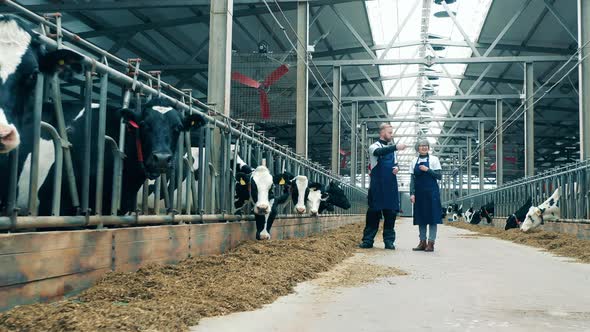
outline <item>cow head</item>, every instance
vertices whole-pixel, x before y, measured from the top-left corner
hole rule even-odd
[[[142,106],[140,113],[130,109],[121,109],[121,115],[130,126],[131,130],[135,132],[135,141],[130,142],[135,148],[131,151],[137,151],[138,160],[143,158],[146,176],[150,179],[154,179],[162,173],[173,167],[173,157],[176,151],[178,139],[181,132],[200,127],[205,124],[205,120],[203,116],[197,113],[184,116],[176,110],[172,103],[166,99],[155,98]],[[141,151],[136,150],[141,146]]]
[[[492,202],[490,202],[480,208],[480,212],[481,216],[482,217],[486,219],[487,223],[491,223],[492,221],[492,217],[494,213],[494,203]]]
[[[552,196],[540,205],[536,207],[530,207],[520,227],[521,231],[526,232],[537,227],[542,224],[545,220],[549,219],[554,220],[558,219],[560,212],[557,203],[560,197],[559,188],[552,194]]]
[[[308,189],[309,190],[307,200],[307,204],[309,207],[310,214],[313,216],[317,216],[319,212],[321,202],[327,200],[329,196],[325,193],[323,193],[323,186],[319,183],[310,183]]]
[[[306,211],[306,201],[308,198],[309,191],[308,187],[309,181],[306,176],[299,175],[293,178],[291,182],[292,183],[291,188],[291,195],[293,203],[295,206],[295,212],[299,214],[304,214]]]
[[[37,79],[39,73],[51,75],[58,73],[61,78],[68,78],[74,72],[82,72],[82,56],[68,50],[60,50],[49,52],[41,45],[36,34],[20,19],[15,16],[0,14],[0,153],[8,153],[20,144],[20,135],[18,130],[22,125],[21,120],[27,114],[31,114],[34,106],[34,90]]]
[[[532,204],[532,199],[533,198],[529,197],[528,198],[524,205],[519,208],[513,215],[509,216],[506,222],[505,229],[506,230],[514,228],[519,228],[521,224],[524,220],[528,211]]]
[[[270,214],[271,209],[274,201],[273,190],[273,177],[265,166],[259,166],[251,173],[250,182],[250,197],[254,204],[254,213],[260,215]]]
[[[339,207],[343,209],[348,209],[352,206],[350,202],[346,196],[343,189],[335,182],[331,181],[326,192],[328,196],[326,201],[335,206]]]

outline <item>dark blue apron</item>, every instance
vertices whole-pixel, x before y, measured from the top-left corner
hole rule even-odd
[[[394,152],[383,156],[379,157],[378,162],[375,168],[371,169],[370,176],[370,184],[368,196],[368,204],[370,210],[380,210],[389,209],[399,213],[399,199],[397,177],[392,172],[395,164],[394,157]]]
[[[420,170],[418,166],[423,165],[430,168],[429,157],[426,157],[426,161],[417,163],[416,164],[413,171],[415,176],[414,182],[415,194],[415,199],[413,215],[413,225],[442,224],[440,194],[437,181],[429,174]]]

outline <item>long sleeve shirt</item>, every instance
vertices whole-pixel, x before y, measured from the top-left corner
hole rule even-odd
[[[379,158],[388,154],[393,153],[394,155],[394,168],[397,167],[397,157],[395,153],[398,150],[395,144],[389,146],[387,141],[379,140],[370,146],[369,147],[369,152],[370,166],[373,170],[377,165]]]

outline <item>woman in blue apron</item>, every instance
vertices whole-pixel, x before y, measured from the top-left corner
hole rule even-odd
[[[368,210],[366,216],[366,226],[363,233],[362,243],[358,247],[365,248],[372,248],[375,237],[378,231],[379,223],[382,215],[384,219],[383,234],[383,240],[385,245],[385,249],[395,249],[395,232],[394,228],[396,215],[399,210],[399,199],[397,179],[396,175],[399,169],[396,160],[395,151],[405,149],[405,144],[389,145],[392,138],[392,128],[390,124],[385,123],[380,126],[380,139],[369,147],[370,165],[370,185],[368,195]]]
[[[419,237],[420,241],[417,247],[412,249],[415,251],[425,251],[430,252],[434,251],[434,245],[436,237],[438,224],[442,224],[440,194],[439,187],[437,181],[442,178],[440,162],[438,158],[429,154],[429,141],[425,139],[420,139],[416,145],[416,149],[419,155],[411,165],[410,200],[414,204],[413,215],[413,224],[419,226]],[[428,226],[428,242],[427,239],[427,224]]]

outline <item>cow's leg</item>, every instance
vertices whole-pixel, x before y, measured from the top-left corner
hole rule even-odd
[[[261,240],[268,240],[270,239],[270,235],[269,230],[270,232],[270,226],[268,222],[271,213],[268,213],[264,215],[264,222],[262,231],[260,232],[260,236],[259,236]]]
[[[262,231],[264,231],[266,223],[266,216],[262,216],[257,214],[253,216],[256,221],[256,240],[265,240],[260,236],[262,235]]]

